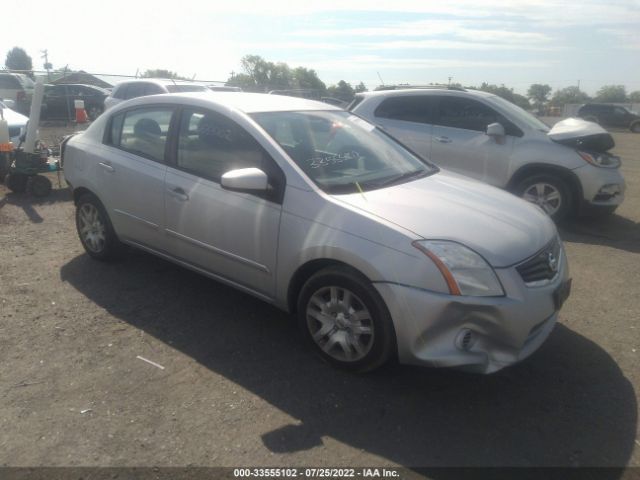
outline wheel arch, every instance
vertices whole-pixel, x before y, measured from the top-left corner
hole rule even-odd
[[[557,176],[564,180],[570,189],[573,203],[574,210],[578,209],[582,203],[583,197],[583,190],[580,181],[574,172],[566,168],[554,165],[543,163],[535,163],[522,166],[513,174],[506,188],[510,192],[514,193],[515,188],[524,180],[528,177],[541,174],[548,174]]]
[[[344,262],[335,259],[327,258],[318,258],[308,261],[299,267],[292,276],[288,286],[287,292],[286,305],[289,312],[295,315],[297,308],[297,302],[301,289],[309,278],[320,270],[333,266],[342,267],[350,270],[367,281],[371,281],[365,274],[356,268]]]

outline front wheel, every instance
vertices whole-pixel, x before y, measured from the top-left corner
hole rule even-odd
[[[388,360],[394,350],[395,344],[395,335],[390,315],[381,297],[366,278],[346,267],[329,267],[314,274],[304,285],[299,296],[297,307],[298,320],[303,335],[321,357],[332,365],[351,371],[363,372],[372,370],[380,366]]]
[[[103,261],[113,260],[120,253],[121,245],[112,226],[105,209],[97,197],[91,194],[84,194],[79,198],[76,208],[76,225],[79,237],[85,250],[92,258]]]
[[[17,173],[9,173],[5,178],[5,184],[12,192],[17,193],[21,193],[25,192],[27,188],[28,178],[27,174]]]
[[[640,121],[633,123],[630,127],[631,132],[636,133],[640,133]]]
[[[529,202],[537,205],[556,222],[563,220],[572,211],[572,201],[569,187],[563,180],[554,176],[546,174],[540,174],[528,178],[523,181],[516,187],[515,192],[520,197]]]

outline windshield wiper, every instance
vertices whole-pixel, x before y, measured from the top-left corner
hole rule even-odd
[[[423,170],[416,170],[393,176],[382,181],[376,182],[364,182],[363,185],[379,187],[384,187],[392,185],[414,178],[420,178],[427,175],[429,173],[427,169]]]

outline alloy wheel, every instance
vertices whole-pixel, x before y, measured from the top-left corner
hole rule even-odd
[[[540,206],[549,216],[553,216],[562,207],[562,195],[556,186],[543,182],[538,182],[527,187],[522,194],[522,199]]]
[[[106,228],[99,211],[97,207],[89,203],[86,203],[81,206],[79,214],[79,231],[84,244],[90,250],[96,253],[100,253],[105,248],[106,240]]]

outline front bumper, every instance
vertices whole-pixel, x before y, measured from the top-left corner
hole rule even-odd
[[[617,206],[623,203],[626,184],[619,168],[615,168],[609,169],[596,167],[592,165],[586,165],[573,171],[579,179],[582,186],[584,206],[583,204],[584,209],[590,206],[600,206],[604,207],[611,206]],[[618,186],[619,193],[612,195],[605,194],[609,191],[608,186]]]
[[[557,320],[558,314],[554,301],[554,292],[568,280],[569,273],[566,258],[563,251],[557,275],[545,286],[527,287],[514,267],[495,270],[505,290],[505,297],[481,297],[453,296],[390,283],[376,283],[375,286],[389,308],[394,324],[397,340],[398,355],[400,363],[437,367],[454,367],[480,373],[491,373],[522,360],[538,349],[550,334]],[[472,331],[472,343],[467,349],[461,347],[461,334]]]

